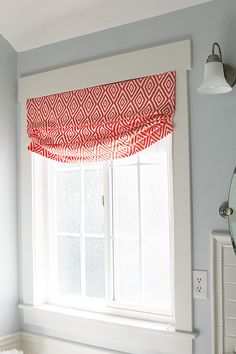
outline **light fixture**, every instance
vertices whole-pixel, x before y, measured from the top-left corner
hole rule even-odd
[[[224,64],[222,60],[222,56],[221,49],[218,43],[214,42],[212,48],[212,53],[208,57],[205,65],[204,76],[203,81],[200,86],[197,90],[198,93],[205,94],[221,94],[226,93],[232,91],[232,87],[236,84],[236,70],[228,64]],[[219,55],[215,54],[215,47],[217,47],[219,51]]]

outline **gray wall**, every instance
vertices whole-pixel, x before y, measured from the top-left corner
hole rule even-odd
[[[0,242],[0,336],[18,330],[20,326],[18,307],[19,296],[18,291],[17,262],[17,206],[16,189],[17,179],[16,175],[17,167],[17,138],[16,133],[17,129],[16,124],[17,124],[16,101],[17,79],[17,55],[14,49],[0,35],[0,131],[0,159],[1,163],[0,170]]]
[[[204,62],[210,51],[213,41],[218,41],[221,45],[225,61],[236,65],[236,44],[235,40],[236,28],[236,0],[216,0],[215,1],[147,20],[123,26],[32,50],[19,54],[19,75],[21,76],[54,68],[136,49],[143,48],[186,38],[192,38],[193,48],[193,69],[189,76],[190,92],[191,148],[193,235],[194,259],[194,267],[198,269],[210,269],[210,234],[212,230],[221,230],[227,229],[227,223],[218,216],[218,208],[221,202],[227,199],[230,178],[236,163],[236,113],[236,89],[230,94],[215,97],[197,95],[196,90],[202,78]],[[209,354],[211,347],[211,314],[210,299],[206,300],[195,300],[195,328],[201,333],[196,343],[196,354]]]

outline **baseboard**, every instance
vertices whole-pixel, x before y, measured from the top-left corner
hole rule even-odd
[[[22,340],[21,342],[22,337],[22,333],[20,332],[16,332],[11,334],[3,336],[0,337],[0,351],[14,349],[12,348],[21,349],[22,347]]]
[[[123,354],[119,352],[102,349],[96,347],[88,346],[77,343],[51,337],[24,332],[21,332],[22,347],[24,354],[56,354],[54,353],[63,354],[69,354],[67,353],[74,354]]]

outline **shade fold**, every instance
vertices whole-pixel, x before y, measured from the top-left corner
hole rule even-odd
[[[62,162],[97,162],[126,157],[143,150],[164,137],[173,131],[173,125],[172,121],[175,110],[175,97],[176,73],[172,71],[166,73],[119,82],[82,89],[35,98],[27,99],[27,132],[30,139],[29,150],[51,159]]]

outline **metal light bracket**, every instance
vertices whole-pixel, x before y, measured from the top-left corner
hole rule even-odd
[[[236,82],[236,70],[231,66],[227,64],[223,63],[224,72],[225,78],[228,83],[231,87],[235,86]]]
[[[224,218],[228,218],[229,216],[233,214],[233,209],[229,207],[229,205],[227,201],[223,202],[220,206],[219,210],[219,214]]]

